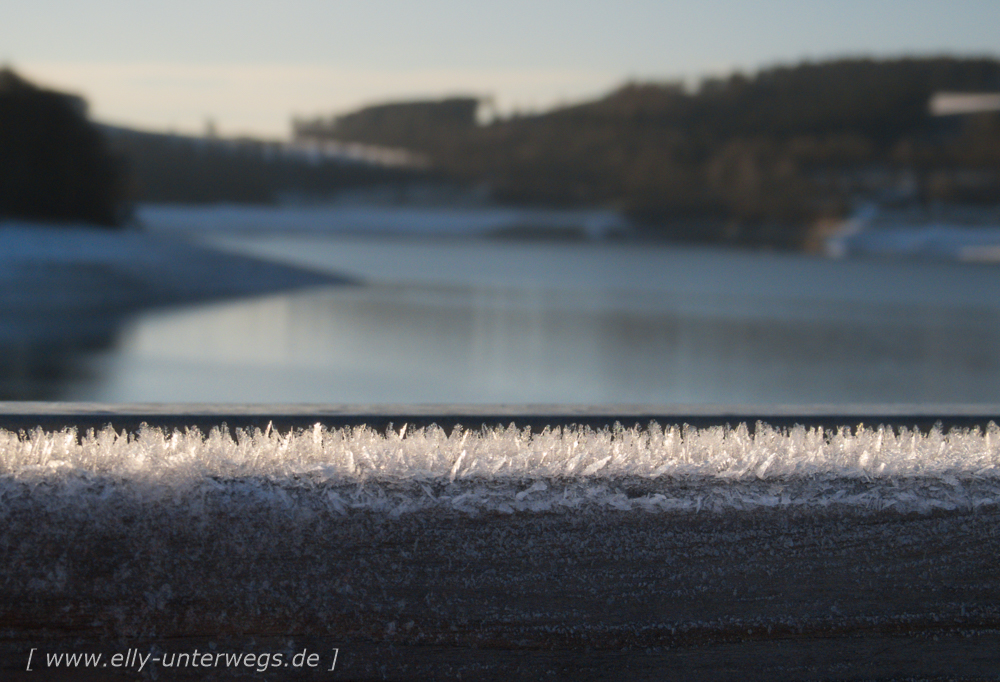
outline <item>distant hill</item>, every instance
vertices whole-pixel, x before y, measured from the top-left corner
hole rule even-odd
[[[672,83],[629,83],[600,100],[536,115],[506,118],[483,126],[469,125],[471,115],[452,125],[446,103],[409,103],[380,107],[295,128],[300,137],[399,145],[427,155],[437,167],[462,180],[488,182],[499,200],[560,205],[598,204],[619,207],[652,230],[678,238],[798,247],[808,239],[811,227],[824,218],[842,216],[854,200],[905,201],[1000,202],[1000,114],[992,113],[958,117],[931,117],[927,104],[937,92],[1000,92],[1000,60],[940,57],[887,60],[851,59],[773,68],[755,74],[705,80],[694,92]],[[377,115],[379,111],[393,111],[394,118]]]

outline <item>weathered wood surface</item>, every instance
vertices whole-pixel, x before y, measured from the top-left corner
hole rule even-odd
[[[889,512],[801,510],[677,514],[609,511],[474,516],[434,511],[392,517],[377,513],[304,514],[301,499],[291,512],[270,504],[234,517],[222,497],[185,512],[168,499],[149,504],[114,528],[89,529],[87,509],[47,505],[43,493],[3,500],[7,518],[0,531],[0,646],[4,679],[47,680],[136,679],[136,671],[24,670],[29,651],[102,651],[109,655],[134,647],[164,651],[217,650],[253,652],[302,650],[341,653],[336,671],[295,671],[156,670],[159,679],[239,678],[244,679],[730,679],[996,679],[1000,674],[1000,511],[996,508],[908,516]]]

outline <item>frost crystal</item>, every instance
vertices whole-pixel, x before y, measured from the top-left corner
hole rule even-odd
[[[318,424],[310,430],[283,435],[272,432],[184,432],[145,428],[135,435],[118,434],[110,428],[78,438],[74,430],[52,433],[36,430],[24,436],[0,430],[0,499],[43,490],[50,500],[129,500],[134,504],[183,500],[190,504],[221,495],[232,505],[270,505],[288,510],[305,505],[341,515],[364,511],[395,515],[436,509],[469,512],[531,513],[593,508],[646,511],[718,511],[772,507],[844,506],[859,509],[922,512],[993,505],[1000,501],[1000,430],[992,422],[986,430],[922,434],[916,431],[869,428],[833,433],[799,427],[784,432],[760,424],[753,434],[746,428],[664,428],[654,423],[647,429],[554,429],[535,434],[514,428],[450,433],[435,427],[382,435],[368,428],[327,429]]]

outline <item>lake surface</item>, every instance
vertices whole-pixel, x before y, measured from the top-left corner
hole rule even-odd
[[[940,261],[875,259],[831,260],[802,255],[706,249],[624,241],[543,242],[297,233],[281,234],[216,232],[198,238],[215,248],[356,279],[359,284],[315,287],[283,294],[146,313],[129,319],[108,347],[83,354],[78,370],[60,386],[58,399],[117,402],[366,403],[758,404],[1000,402],[1000,267]]]

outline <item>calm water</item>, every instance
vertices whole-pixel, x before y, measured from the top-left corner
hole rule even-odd
[[[1000,402],[1000,268],[931,261],[852,260],[834,261],[796,255],[725,251],[630,243],[545,243],[308,235],[290,236],[218,235],[208,238],[218,248],[359,278],[363,284],[317,288],[280,295],[145,314],[130,320],[110,346],[84,355],[80,371],[61,388],[60,399],[123,402],[142,401],[388,403],[739,403]]]

